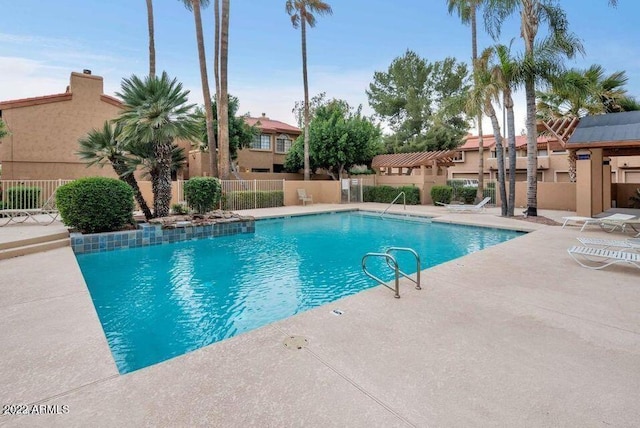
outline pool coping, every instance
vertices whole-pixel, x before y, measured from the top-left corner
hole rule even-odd
[[[407,295],[396,301],[388,290],[376,287],[159,364],[124,375],[118,375],[94,309],[70,247],[1,262],[5,273],[0,280],[5,295],[0,302],[0,338],[4,344],[1,372],[7,383],[0,387],[0,398],[7,403],[70,405],[68,415],[0,417],[0,424],[84,425],[98,421],[107,426],[133,424],[238,426],[257,425],[321,425],[384,426],[519,425],[522,421],[539,426],[585,426],[606,423],[631,426],[640,421],[640,412],[631,398],[640,379],[640,319],[636,306],[640,300],[636,272],[623,267],[595,273],[576,266],[566,254],[566,248],[575,242],[578,230],[544,226],[525,236],[429,269],[421,292],[405,286]],[[309,346],[297,353],[282,348],[281,339],[291,334],[309,337]],[[521,272],[517,264],[543,253],[543,268]],[[45,285],[39,270],[54,260]],[[489,371],[487,376],[474,372],[472,362]],[[337,306],[345,312],[340,318],[328,312]],[[425,355],[422,350],[435,346],[440,352]],[[501,272],[485,279],[476,272]],[[587,233],[605,237],[612,236],[596,230]],[[45,319],[48,329],[33,328]],[[480,226],[493,223],[487,216]],[[474,218],[463,217],[463,225]]]

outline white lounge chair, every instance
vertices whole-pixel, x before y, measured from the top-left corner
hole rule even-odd
[[[313,203],[312,195],[307,195],[306,190],[301,188],[297,189],[298,197],[299,200],[302,201],[303,205],[306,205],[307,202]]]
[[[573,246],[567,250],[569,254],[577,263],[586,268],[597,270],[605,268],[613,264],[622,263],[630,264],[636,267],[640,268],[640,254],[622,251],[615,251],[606,249],[581,246]]]
[[[563,228],[571,223],[577,223],[577,226],[583,226],[584,228],[584,223],[588,221],[594,220],[598,220],[596,219],[591,217],[577,216],[568,216],[566,217],[561,217],[564,221],[562,227]]]
[[[608,216],[597,218],[591,218],[585,217],[584,220],[579,221],[585,221],[580,231],[582,231],[589,225],[597,225],[601,227],[606,231],[610,232],[616,229],[616,224],[623,221],[628,221],[637,218],[633,215],[623,214],[616,213]],[[604,228],[607,224],[607,222],[611,222],[609,226]]]
[[[41,208],[2,209],[0,211],[0,227],[5,226],[11,223],[23,223],[30,219],[41,225],[48,225],[53,223],[59,216],[59,212],[55,206],[55,191],[45,202]],[[48,216],[43,220],[37,217],[38,216]]]
[[[577,237],[577,240],[586,246],[597,246],[603,249],[613,249],[617,248],[621,249],[625,249],[640,251],[640,238],[632,238],[625,240],[617,240],[597,238],[585,237]]]
[[[640,236],[640,219],[633,217],[629,219],[616,219],[606,218],[602,220],[599,224],[602,229],[607,232],[612,232],[616,231],[627,232],[630,227],[636,235],[636,238]]]
[[[482,201],[475,205],[465,204],[445,204],[440,202],[436,202],[436,204],[444,206],[448,211],[453,212],[479,212],[485,210],[485,205],[492,199],[489,197],[485,197]]]

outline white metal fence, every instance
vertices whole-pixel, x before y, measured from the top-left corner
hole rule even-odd
[[[55,204],[55,199],[54,195],[57,188],[74,180],[67,180],[59,179],[57,180],[0,180],[0,208],[11,209],[35,209],[47,207],[52,208]]]
[[[221,180],[222,191],[221,208],[225,210],[238,210],[262,208],[277,207],[284,206],[284,180]]]
[[[473,186],[465,185],[465,180],[448,180],[446,184],[453,188],[452,201],[457,201],[467,203],[474,203],[477,191],[477,186]],[[497,182],[494,180],[485,180],[484,182],[483,197],[491,197],[489,204],[495,205],[497,200],[496,197],[496,192]]]

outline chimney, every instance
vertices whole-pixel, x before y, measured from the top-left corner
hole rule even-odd
[[[83,74],[91,75],[92,73],[90,69],[83,69]]]

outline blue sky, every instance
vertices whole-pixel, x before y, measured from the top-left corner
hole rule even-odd
[[[112,94],[117,91],[124,76],[148,74],[148,48],[145,0],[60,0],[53,2],[38,0],[22,0],[18,2],[3,2],[0,18],[0,101],[63,92],[68,82],[70,72],[87,68],[105,78],[105,93]],[[343,98],[353,105],[363,104],[365,113],[370,113],[365,92],[375,71],[385,71],[393,59],[410,49],[431,61],[440,60],[448,56],[467,62],[470,57],[470,30],[447,12],[446,0],[399,0],[394,3],[381,0],[332,0],[333,15],[319,18],[317,26],[308,32],[309,83],[311,95],[324,91],[331,97]],[[231,0],[229,91],[240,98],[240,113],[265,114],[272,118],[294,124],[292,105],[303,96],[299,30],[293,29],[284,8],[284,0]],[[563,0],[562,4],[571,23],[571,30],[581,38],[587,54],[567,64],[583,68],[593,63],[602,64],[608,73],[619,70],[627,70],[629,94],[640,98],[640,33],[637,18],[640,14],[640,1],[620,0],[617,8],[608,7],[607,0]],[[157,68],[179,79],[191,92],[191,99],[195,104],[202,101],[193,16],[179,0],[154,0],[156,36]],[[502,41],[507,43],[515,36],[514,49],[522,50],[515,16],[503,29]],[[211,50],[213,42],[213,10],[209,8],[203,11],[207,49]],[[516,96],[516,130],[524,128],[523,95]],[[480,24],[479,49],[493,44]]]

